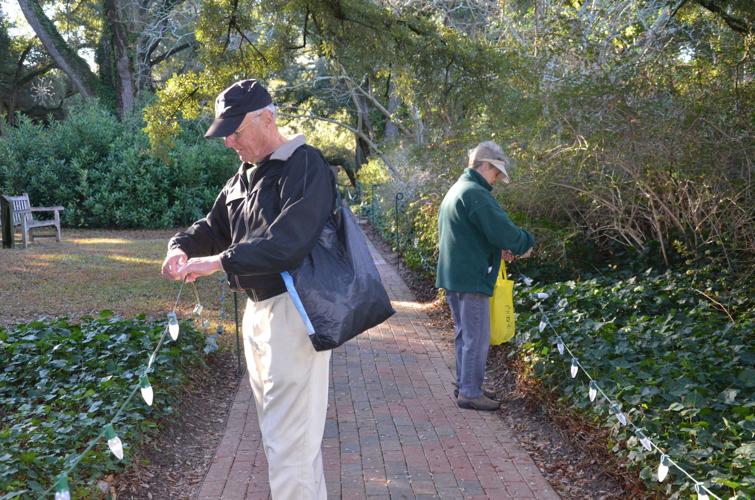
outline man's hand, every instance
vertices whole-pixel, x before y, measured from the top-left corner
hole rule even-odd
[[[533,247],[530,247],[525,253],[518,257],[521,258],[527,258],[531,256],[533,249]]]
[[[507,263],[509,263],[513,262],[516,258],[512,252],[504,248],[501,252],[501,256],[503,260]]]
[[[187,263],[188,258],[187,253],[177,248],[168,252],[162,265],[161,274],[165,279],[177,280],[181,279],[178,273],[179,269]]]
[[[222,271],[222,267],[219,254],[214,256],[194,258],[188,260],[185,265],[178,269],[178,273],[179,279],[186,279],[187,282],[192,282],[201,276],[207,276],[219,271]]]

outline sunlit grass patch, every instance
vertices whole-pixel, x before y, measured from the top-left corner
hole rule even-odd
[[[108,258],[117,262],[127,263],[144,264],[149,265],[160,266],[162,261],[161,259],[152,259],[146,258],[132,257],[120,255],[115,255]]]
[[[121,245],[132,244],[133,242],[125,239],[115,238],[74,238],[69,240],[72,243],[80,245],[102,245],[106,244],[111,245]]]
[[[107,309],[126,318],[144,314],[149,317],[162,318],[173,306],[181,284],[163,279],[160,275],[160,266],[166,250],[168,241],[175,231],[63,230],[63,242],[46,239],[35,241],[26,249],[2,249],[0,255],[0,325],[8,325],[45,316],[65,316],[73,318]],[[208,331],[215,332],[219,316],[221,274],[197,280],[196,287],[210,323]],[[186,285],[178,309],[179,317],[189,317],[196,301],[193,285]],[[226,287],[226,331],[233,331],[233,296]],[[238,297],[241,310],[247,297]]]

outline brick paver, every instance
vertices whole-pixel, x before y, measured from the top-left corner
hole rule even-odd
[[[454,355],[450,347],[439,341],[442,333],[429,329],[427,317],[395,270],[371,247],[377,265],[397,313],[386,322],[365,333],[333,352],[328,413],[323,448],[328,497],[348,500],[366,498],[432,498],[559,499],[529,456],[515,441],[511,432],[497,414],[458,409],[453,398],[453,377]],[[268,499],[269,491],[265,458],[249,381],[241,383],[231,410],[224,436],[202,485],[199,498],[203,500]]]

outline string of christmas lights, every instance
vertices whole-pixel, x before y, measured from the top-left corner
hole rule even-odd
[[[176,312],[186,280],[181,282],[173,309],[167,315],[167,321],[163,333],[149,358],[146,366],[139,378],[138,382],[108,423],[104,425],[101,433],[90,440],[85,449],[70,461],[69,465],[57,476],[52,486],[39,496],[37,500],[42,500],[54,490],[55,494],[55,500],[70,500],[69,476],[86,454],[104,437],[110,450],[118,460],[122,460],[124,455],[123,444],[117,434],[114,426],[122,413],[126,409],[138,390],[149,407],[153,402],[153,391],[147,374],[154,372],[153,367],[157,354],[169,335],[172,341],[177,341],[180,330]],[[192,282],[196,299],[196,304],[193,311],[194,316],[201,317],[203,309],[196,286]],[[69,460],[63,460],[65,464]]]
[[[663,482],[669,474],[670,467],[676,468],[694,483],[694,488],[698,500],[709,500],[709,498],[722,499],[711,491],[701,482],[696,479],[678,464],[644,433],[643,429],[637,426],[622,410],[621,406],[601,389],[598,383],[583,366],[575,354],[552,325],[543,309],[541,301],[550,297],[547,293],[540,292],[533,295],[538,300],[537,307],[542,315],[538,328],[541,333],[548,327],[554,332],[557,351],[563,356],[566,352],[571,357],[570,374],[572,378],[576,378],[580,370],[589,378],[588,397],[592,403],[599,393],[608,404],[611,412],[617,419],[622,426],[629,426],[634,432],[642,447],[649,452],[656,451],[661,455],[657,471],[658,482]],[[531,279],[524,277],[523,281],[531,286]]]

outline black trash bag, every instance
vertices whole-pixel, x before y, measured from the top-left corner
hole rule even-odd
[[[322,351],[337,347],[361,333],[381,323],[395,313],[368,248],[365,238],[348,206],[342,202],[339,208],[332,214],[313,249],[297,268],[287,272],[281,273],[289,293],[303,319],[315,350]]]

